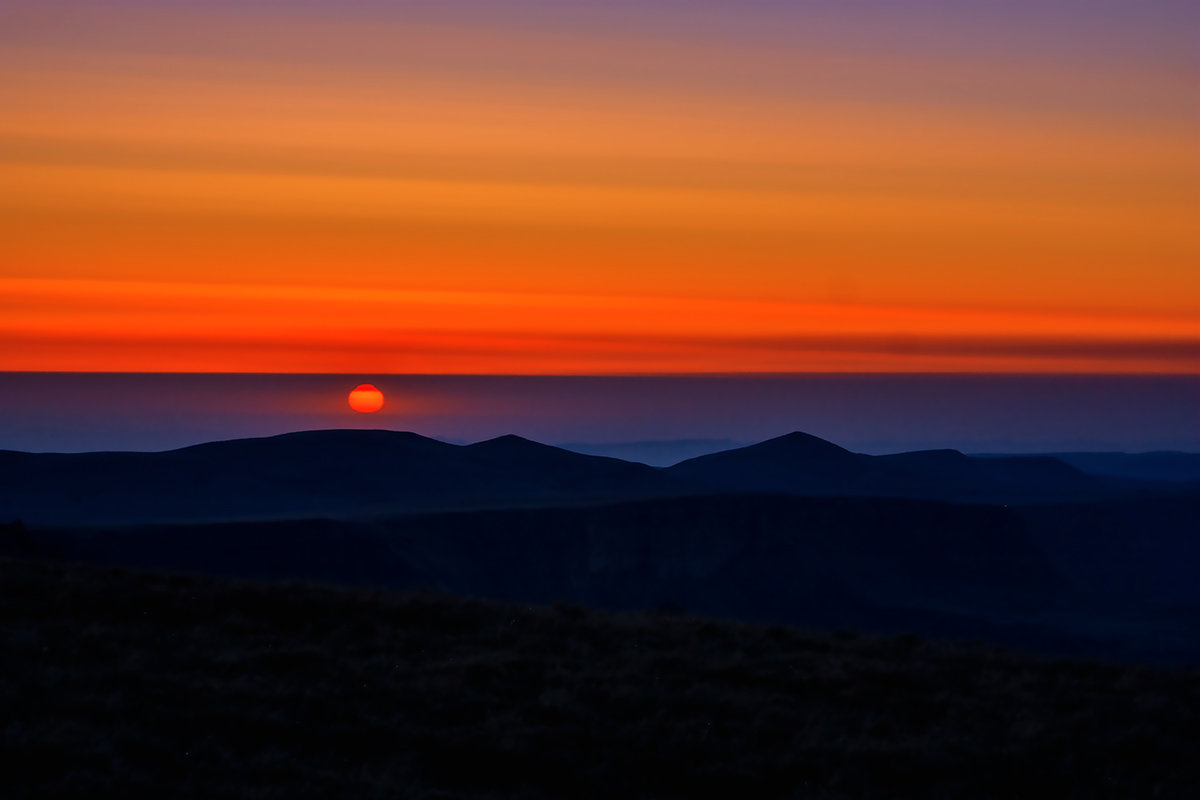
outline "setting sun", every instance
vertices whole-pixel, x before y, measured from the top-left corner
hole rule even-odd
[[[354,411],[362,413],[369,413],[378,411],[384,404],[384,394],[372,384],[361,384],[351,391],[348,397],[348,403]]]

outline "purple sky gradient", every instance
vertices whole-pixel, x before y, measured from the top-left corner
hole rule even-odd
[[[450,441],[471,442],[511,432],[549,444],[714,439],[751,443],[800,429],[860,452],[882,453],[945,447],[977,452],[1200,450],[1200,376],[842,375],[667,377],[96,374],[72,373],[0,373],[0,449],[39,451],[160,450],[208,441],[325,428],[382,428],[410,431]],[[357,415],[346,407],[346,393],[364,381],[375,384],[388,396],[387,406],[377,414]]]

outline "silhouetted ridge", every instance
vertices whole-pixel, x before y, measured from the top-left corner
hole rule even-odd
[[[1068,486],[1079,489],[1094,488],[1097,484],[1091,477],[1077,468],[1055,457],[1054,456],[1011,456],[1006,458],[988,459],[968,459],[993,477],[1011,480],[1041,481],[1048,485]]]
[[[457,446],[413,433],[382,430],[348,430],[332,429],[290,433],[268,437],[228,440],[195,445],[167,452],[183,457],[216,458],[258,458],[277,459],[289,457],[343,458],[348,462],[357,462],[360,468],[370,466],[378,459],[392,460],[413,455],[449,454],[456,450]]]
[[[509,477],[536,478],[560,493],[588,497],[629,496],[634,497],[693,494],[691,486],[655,468],[610,457],[586,455],[547,445],[509,434],[466,446],[464,450],[482,463],[503,469]]]
[[[217,441],[180,448],[179,451],[192,451],[229,446],[249,447],[260,446],[279,448],[288,444],[305,447],[353,444],[359,445],[385,443],[389,445],[421,446],[437,449],[453,448],[457,446],[412,432],[381,429],[323,429],[292,432],[266,437],[256,437]]]
[[[533,459],[553,459],[563,462],[583,463],[582,460],[596,458],[536,442],[513,434],[508,434],[469,445],[464,448],[473,454],[494,458],[514,458],[522,460]]]
[[[583,454],[529,440],[519,436],[510,434],[466,446],[465,450],[475,456],[490,460],[505,460],[511,465],[538,464],[563,467],[616,469],[628,474],[649,475],[659,474],[658,470],[644,465],[610,457]]]
[[[670,474],[718,489],[741,491],[774,491],[808,495],[908,497],[996,503],[1095,498],[1110,488],[1053,457],[973,458],[951,449],[920,451],[883,456],[857,454],[813,436],[797,432],[758,444],[690,459],[667,469]]]
[[[11,454],[0,457],[0,516],[47,524],[175,521],[355,514],[554,503],[593,502],[685,493],[681,481],[644,465],[573,453],[511,436],[469,446],[448,444],[412,433],[377,430],[324,430],[210,443],[159,453]]]
[[[836,457],[852,455],[851,451],[833,443],[810,434],[799,431],[794,431],[787,434],[767,440],[763,442],[740,449],[744,451],[754,451],[766,453],[774,451],[785,452],[791,455],[803,454],[815,457]]]
[[[960,451],[952,449],[934,449],[930,450],[914,451],[881,456],[885,459],[894,463],[901,463],[920,468],[933,470],[950,469],[961,469],[970,465],[971,459]]]
[[[693,458],[663,469],[603,456],[586,455],[508,435],[470,445],[449,444],[412,433],[381,430],[325,430],[210,443],[159,453],[40,454],[0,452],[0,519],[19,519],[41,524],[75,524],[391,513],[419,510],[587,503],[717,492],[762,492],[817,496],[898,497],[1009,504],[1094,500],[1118,491],[1183,492],[1188,484],[1156,485],[1090,476],[1050,456],[970,457],[949,449],[881,456],[858,454],[809,434],[795,432],[754,445]]]
[[[667,469],[670,474],[725,490],[782,492],[805,494],[869,494],[878,491],[889,495],[888,468],[881,470],[871,457],[853,453],[835,444],[801,432],[795,432],[757,444],[690,459]]]
[[[1074,467],[1089,475],[1108,476],[1154,481],[1185,482],[1200,480],[1200,454],[1174,451],[1155,451],[1142,453],[1102,452],[1063,452],[1020,457],[1053,457]],[[1010,459],[1016,457],[1011,455],[983,454],[979,458]]]
[[[926,479],[942,481],[947,488],[963,488],[989,482],[998,485],[1039,483],[1044,486],[1082,490],[1094,488],[1096,483],[1081,471],[1055,458],[1047,456],[1015,456],[986,459],[969,457],[956,450],[945,449],[902,453],[877,457],[887,462],[920,472]]]

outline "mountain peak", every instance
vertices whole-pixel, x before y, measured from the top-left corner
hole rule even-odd
[[[736,491],[769,491],[823,494],[845,494],[871,457],[858,455],[830,442],[799,430],[757,444],[689,459],[666,469],[669,474],[708,485]]]
[[[540,443],[512,433],[508,433],[474,443],[477,445],[506,443],[504,444],[540,445]]]
[[[398,447],[406,449],[441,449],[455,446],[413,432],[378,429],[319,429],[291,432],[272,436],[216,441],[192,446],[169,452],[195,454],[237,450],[251,452],[268,452],[278,454],[301,451],[314,450],[326,452],[338,452],[366,447],[370,449],[388,449]]]
[[[795,431],[740,449],[744,451],[775,455],[816,456],[823,457],[853,455],[850,451],[824,439],[801,431]]]
[[[636,465],[610,458],[587,455],[545,444],[513,434],[506,434],[491,439],[467,445],[464,450],[488,461],[502,460],[512,466],[520,464],[556,464],[560,467],[588,464],[593,465],[608,462],[623,464],[631,468],[645,465]]]
[[[494,453],[518,453],[545,452],[561,449],[547,445],[510,433],[471,444],[466,446],[468,450],[479,452]]]

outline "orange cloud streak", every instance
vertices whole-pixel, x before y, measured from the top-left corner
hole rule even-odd
[[[980,53],[850,54],[816,39],[801,48],[780,39],[658,37],[553,25],[531,30],[389,17],[380,20],[144,6],[102,13],[85,4],[60,13],[33,5],[12,18],[25,32],[0,53],[0,369],[399,372],[1023,371],[1191,372],[1200,335],[1200,167],[1193,92],[1168,60],[1130,63],[1044,52],[1017,63]]]
[[[164,359],[197,371],[300,372],[349,371],[520,373],[922,370],[983,371],[1091,371],[1168,372],[1195,369],[1200,358],[1200,322],[1184,317],[1114,315],[1103,319],[1069,314],[970,309],[681,298],[361,290],[344,288],[26,280],[5,280],[0,335],[17,344],[0,357],[2,369],[161,371]],[[1104,337],[1078,335],[1089,328],[1108,331]]]

